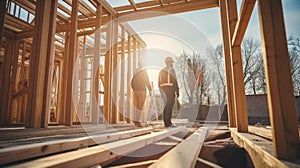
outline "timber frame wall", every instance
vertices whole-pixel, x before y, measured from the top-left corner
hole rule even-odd
[[[152,15],[143,15],[138,12],[151,11],[159,11],[170,14],[216,7],[220,8],[227,86],[227,96],[229,127],[236,127],[238,132],[248,132],[247,110],[242,67],[241,44],[256,1],[259,9],[260,25],[268,93],[268,101],[274,148],[274,155],[281,159],[297,159],[297,149],[299,142],[298,127],[296,109],[293,93],[289,59],[281,0],[243,0],[240,13],[237,13],[236,0],[167,0],[149,1],[135,4],[133,0],[129,0],[130,5],[112,8],[106,0],[88,0],[97,10],[92,9],[82,0],[62,0],[71,7],[71,11],[56,0],[2,0],[0,5],[1,12],[0,16],[1,58],[0,62],[1,74],[0,121],[1,125],[16,124],[23,124],[29,128],[48,127],[51,116],[51,94],[56,95],[57,104],[56,123],[70,126],[83,118],[88,122],[98,124],[99,120],[97,104],[102,95],[104,102],[103,117],[108,124],[126,120],[123,113],[125,109],[125,90],[127,90],[127,97],[130,97],[130,88],[124,88],[124,81],[128,81],[136,66],[139,50],[147,46],[133,31],[125,21],[153,17]],[[96,74],[96,78],[89,79],[93,90],[87,91],[83,89],[85,84],[85,75],[81,76],[80,84],[76,83],[82,95],[88,93],[91,98],[88,117],[83,113],[74,116],[76,109],[74,103],[79,103],[79,109],[86,109],[82,99],[78,102],[72,101],[73,72],[78,66],[77,61],[78,59],[82,68],[86,64],[88,55],[95,55],[89,69],[92,74]],[[124,60],[127,55],[127,76],[125,76],[125,66],[121,66],[120,79],[114,80],[113,75],[119,62]],[[17,15],[22,9],[28,12],[27,20],[21,20]],[[121,112],[117,110],[113,97],[120,95]],[[126,15],[137,14],[118,23],[113,20]],[[68,17],[57,10],[57,8],[68,14]],[[102,91],[99,86],[100,80],[103,85]],[[126,111],[130,111],[130,106],[126,106]],[[84,69],[78,74],[84,74]],[[131,101],[127,99],[127,105]],[[126,122],[130,122],[129,116]],[[54,83],[57,87],[53,88]]]

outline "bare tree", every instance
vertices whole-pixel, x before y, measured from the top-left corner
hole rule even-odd
[[[208,81],[206,79],[206,70],[205,66],[206,62],[204,58],[198,54],[195,54],[189,55],[184,52],[177,58],[176,64],[178,77],[179,84],[181,87],[181,93],[183,97],[183,99],[187,100],[189,104],[203,104],[203,96],[206,96],[206,90],[208,85]],[[201,82],[197,81],[198,78],[196,74],[196,71],[201,71],[202,74],[201,79],[202,77]],[[192,67],[188,65],[188,60],[192,63]]]
[[[217,104],[222,106],[225,104],[226,98],[226,88],[224,63],[223,49],[222,45],[219,45],[215,48],[212,47],[212,46],[207,49],[207,55],[211,62],[210,67],[210,72],[212,81],[211,82],[212,91],[213,91],[216,98],[216,100]]]
[[[258,89],[262,87],[257,87],[257,83],[259,78],[263,76],[261,76],[261,71],[263,68],[262,55],[260,51],[261,49],[260,45],[261,46],[259,42],[253,38],[247,38],[243,41],[242,46],[243,65],[244,77],[245,90],[247,94],[256,94]]]
[[[293,81],[294,93],[295,95],[299,96],[300,94],[300,39],[293,36],[291,36],[288,38],[289,54],[290,58],[291,72],[291,76]]]

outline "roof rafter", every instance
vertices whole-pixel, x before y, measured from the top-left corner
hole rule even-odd
[[[157,4],[157,6],[145,8],[146,9],[140,9],[137,11],[129,11],[121,13],[118,13],[118,17],[129,15],[131,16],[129,17],[123,17],[121,21],[127,21],[141,19],[164,15],[170,14],[174,14],[178,13],[191,11],[196,10],[204,9],[209,8],[216,7],[220,6],[218,0],[204,0],[200,1],[196,0],[192,0],[187,2],[183,1],[172,4],[161,6],[160,6],[159,2],[154,3],[152,4]],[[158,13],[153,13],[153,15],[139,13],[141,12],[160,12]],[[138,8],[140,4],[136,4]],[[130,15],[131,14],[137,14],[135,15]],[[144,4],[145,3],[141,4],[144,5]]]
[[[137,8],[135,2],[132,0],[127,0],[129,1],[131,5],[134,9],[136,12]]]

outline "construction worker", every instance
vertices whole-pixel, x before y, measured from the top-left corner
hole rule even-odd
[[[138,69],[135,70],[133,77],[131,81],[131,86],[133,90],[133,104],[135,108],[134,110],[133,121],[138,127],[142,127],[141,122],[142,121],[143,109],[146,98],[146,88],[148,88],[149,93],[151,97],[151,94],[152,88],[149,81],[148,75],[145,69],[141,68],[143,67],[143,63],[139,63]]]
[[[158,83],[159,88],[161,93],[161,95],[164,101],[165,105],[163,112],[164,123],[165,127],[174,127],[174,126],[171,121],[172,114],[175,101],[175,97],[179,97],[179,89],[177,80],[174,68],[173,69],[173,64],[174,62],[172,57],[166,57],[165,61],[166,65],[166,67],[161,70],[159,74]]]

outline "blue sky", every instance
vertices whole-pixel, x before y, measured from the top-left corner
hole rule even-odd
[[[222,43],[222,39],[219,8],[212,8],[203,10],[188,12],[174,15],[170,15],[162,17],[157,17],[149,19],[135,21],[130,23],[137,32],[140,33],[142,29],[141,26],[142,25],[148,29],[151,27],[164,27],[166,30],[163,31],[164,33],[169,30],[170,34],[173,36],[177,36],[177,34],[173,34],[171,33],[176,33],[173,29],[178,30],[177,33],[182,30],[187,31],[184,36],[186,36],[186,43],[192,43],[193,37],[195,37],[194,30],[195,28],[206,36],[210,43],[214,46]],[[282,0],[284,16],[285,21],[286,25],[286,31],[288,36],[293,35],[300,38],[300,0]],[[260,40],[259,22],[257,6],[257,2],[254,9],[247,29],[245,37],[252,37]],[[153,44],[149,38],[143,38],[146,42],[151,48]],[[242,0],[237,0],[238,9],[239,11]],[[171,18],[174,23],[166,23]],[[188,23],[184,25],[179,24],[186,22]],[[154,28],[153,31],[160,32]],[[183,38],[183,35],[179,37],[179,38]],[[178,24],[175,20],[178,19]],[[169,28],[167,31],[168,26]]]
[[[152,72],[148,75],[153,79],[157,78],[158,70],[164,66],[164,58],[167,56],[177,57],[184,51],[189,54],[195,52],[198,54],[205,55],[207,47],[222,44],[221,24],[219,8],[213,8],[202,10],[189,12],[173,15],[169,15],[161,17],[155,17],[147,19],[128,22],[132,27],[146,43],[147,47],[143,52],[144,64],[147,68],[152,69]],[[285,23],[286,23],[286,32],[287,36],[293,35],[300,38],[300,0],[282,0]],[[260,41],[261,38],[260,33],[260,27],[258,15],[257,2],[256,4],[244,38],[252,37]],[[237,0],[238,11],[239,11],[242,0]]]

